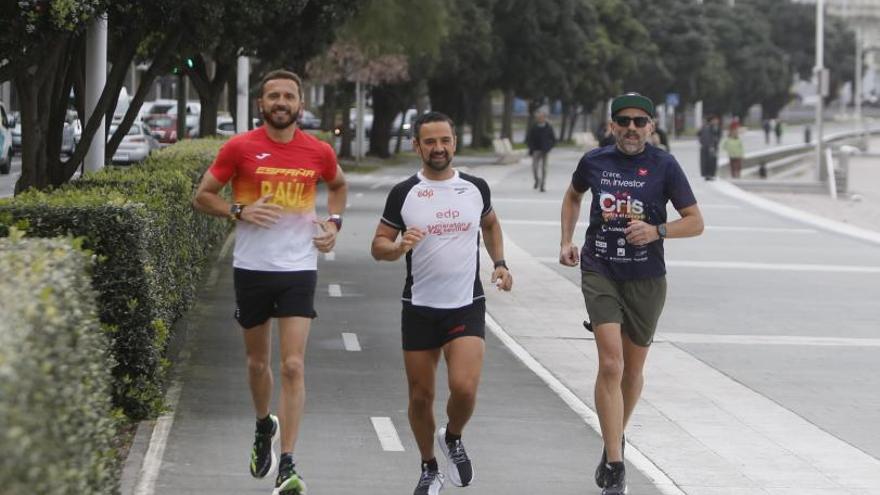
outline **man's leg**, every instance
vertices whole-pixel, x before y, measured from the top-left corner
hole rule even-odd
[[[269,413],[273,384],[273,378],[270,365],[271,351],[270,339],[271,335],[271,319],[261,324],[243,331],[247,362],[248,381],[257,419],[265,418]]]
[[[448,432],[453,435],[461,435],[464,428],[475,408],[477,391],[480,380],[485,344],[483,339],[473,336],[465,336],[454,339],[445,345],[445,355],[448,373],[448,380],[450,395],[447,405],[448,425]]]
[[[593,328],[597,346],[599,360],[597,377],[594,391],[596,407],[600,422],[608,462],[617,462],[622,461],[621,442],[624,424],[624,399],[622,391],[622,384],[624,368],[624,361],[621,325],[617,323],[602,323]]]
[[[535,149],[532,154],[532,166],[534,182],[533,188],[538,189],[540,183],[539,173],[539,163],[541,152]]]
[[[547,170],[548,152],[541,152],[541,165],[540,178],[541,176],[540,183],[540,191],[543,192],[545,191],[545,187]]]
[[[408,414],[410,425],[423,461],[434,459],[433,440],[435,425],[433,409],[436,369],[442,349],[437,349],[410,351],[404,351],[404,360],[408,382],[409,398]]]
[[[304,372],[304,359],[307,340],[312,319],[303,317],[278,317],[279,327],[282,388],[280,398],[279,417],[281,425],[281,453],[288,453],[293,452],[297,438],[304,407],[305,397]]]
[[[638,401],[643,388],[644,382],[643,372],[648,352],[650,348],[645,346],[640,346],[633,343],[625,332],[623,332],[622,346],[624,366],[621,386],[624,410],[622,428],[625,428]]]

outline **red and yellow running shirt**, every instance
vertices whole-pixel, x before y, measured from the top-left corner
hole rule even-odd
[[[284,211],[280,220],[269,229],[245,222],[237,224],[233,266],[249,270],[282,271],[316,270],[317,266],[317,251],[311,240],[317,234],[315,207],[317,184],[320,180],[328,182],[335,178],[337,167],[336,154],[329,145],[298,129],[289,143],[280,143],[270,140],[265,128],[261,127],[232,138],[222,147],[209,171],[221,183],[232,181],[234,201],[246,205],[256,202],[260,197],[271,194],[270,203],[280,205]]]

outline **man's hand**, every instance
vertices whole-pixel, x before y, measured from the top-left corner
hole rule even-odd
[[[424,239],[426,232],[414,227],[409,227],[402,235],[398,241],[398,245],[402,256],[414,248],[420,241]]]
[[[579,261],[579,250],[578,246],[572,243],[567,243],[561,246],[559,260],[560,264],[567,266],[573,267],[578,265]]]
[[[325,253],[332,251],[335,244],[337,234],[338,232],[335,222],[314,220],[313,223],[317,225],[320,231],[317,235],[313,237],[313,243],[320,252]]]
[[[642,246],[659,239],[659,234],[655,225],[650,224],[637,220],[632,220],[624,231],[628,243],[638,246]]]
[[[281,215],[283,208],[279,205],[267,203],[274,196],[270,194],[262,197],[252,204],[245,206],[241,213],[241,220],[252,223],[264,228],[269,228],[277,222]]]
[[[491,277],[491,281],[499,290],[510,291],[513,283],[513,279],[509,270],[503,266],[495,268]]]

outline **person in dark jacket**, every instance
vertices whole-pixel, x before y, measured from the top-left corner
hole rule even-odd
[[[698,135],[700,146],[700,164],[701,176],[706,180],[714,180],[717,170],[718,148],[721,137],[721,132],[720,119],[714,115],[709,117],[704,125],[699,131]]]
[[[545,183],[547,168],[547,158],[550,151],[556,144],[556,139],[554,131],[551,124],[547,120],[547,115],[544,110],[540,110],[535,114],[536,122],[528,132],[526,139],[529,153],[533,160],[532,164],[534,180],[534,184],[533,188],[545,193]]]

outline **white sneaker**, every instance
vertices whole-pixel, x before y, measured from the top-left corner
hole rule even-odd
[[[443,474],[440,473],[439,470],[430,470],[425,463],[423,463],[420,478],[416,488],[415,487],[414,495],[438,495],[443,488],[444,480]]]

